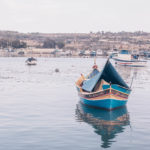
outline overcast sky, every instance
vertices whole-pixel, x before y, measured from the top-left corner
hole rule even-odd
[[[48,33],[71,32],[88,32],[92,31],[95,32],[104,30],[105,31],[111,31],[115,32],[122,31],[135,31],[139,30],[146,31],[150,32],[150,0],[0,0],[0,30],[13,30],[21,32],[43,32]]]

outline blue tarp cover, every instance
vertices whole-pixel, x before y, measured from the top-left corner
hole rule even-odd
[[[96,69],[92,69],[94,70],[88,75],[88,79],[89,79],[93,77],[99,73],[100,72]]]
[[[101,72],[98,72],[100,73],[96,73],[98,74],[96,75],[92,78],[84,81],[82,87],[83,90],[91,92],[95,86],[99,79],[101,75]]]

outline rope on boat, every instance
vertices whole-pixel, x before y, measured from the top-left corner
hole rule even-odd
[[[131,81],[130,88],[131,89],[133,82],[135,75],[135,73],[134,73]]]
[[[130,86],[130,90],[131,88],[133,83],[134,75],[133,75]]]

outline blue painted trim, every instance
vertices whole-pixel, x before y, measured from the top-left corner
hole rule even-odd
[[[110,87],[110,85],[102,85],[103,90],[109,89]]]
[[[133,65],[121,64],[117,64],[123,66],[136,67],[146,67],[143,65],[139,65],[141,66],[137,65]]]
[[[113,84],[111,85],[112,89],[114,89],[121,92],[128,94],[130,94],[131,91],[127,89],[121,87],[115,84]]]
[[[80,98],[80,99],[82,103],[87,105],[96,107],[103,108],[110,110],[118,107],[124,106],[127,102],[127,100],[121,100],[111,99],[97,100],[89,100],[82,98]]]
[[[131,61],[118,59],[116,58],[112,58],[115,60],[121,62],[146,62],[148,61],[140,60],[129,60]]]
[[[111,87],[113,89],[119,91],[123,93],[130,94],[131,91],[125,88],[121,87],[116,84],[112,84]],[[110,87],[110,85],[102,85],[103,90],[109,89]]]

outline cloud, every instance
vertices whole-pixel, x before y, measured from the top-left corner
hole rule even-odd
[[[150,13],[149,4],[150,4],[149,0],[116,0],[110,1],[112,0],[0,0],[0,19],[1,17],[0,29],[11,30],[17,30],[23,32],[84,32],[104,30],[115,31],[128,30],[132,31],[139,30],[143,30],[150,31],[149,26],[150,26],[150,22],[148,18],[148,14]]]

